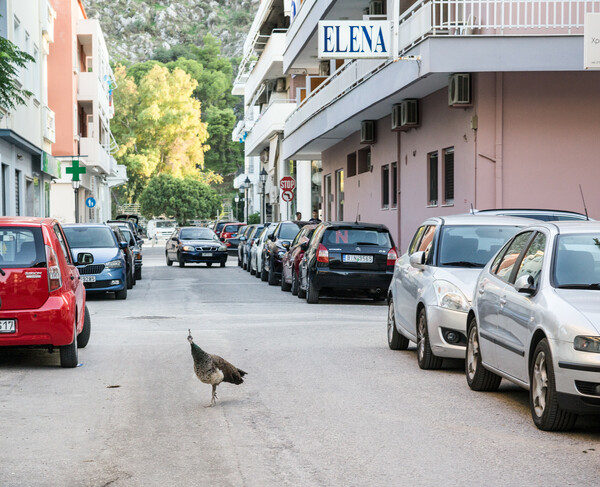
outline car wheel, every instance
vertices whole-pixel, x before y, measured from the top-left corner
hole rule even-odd
[[[478,340],[477,322],[474,316],[470,322],[468,328],[468,336],[465,365],[465,371],[468,385],[472,390],[479,391],[485,391],[489,392],[497,390],[501,382],[502,378],[496,374],[484,368],[482,364],[482,360]]]
[[[298,281],[296,273],[292,267],[292,278],[291,291],[292,295],[293,295],[297,296],[299,288]]]
[[[303,299],[307,298],[306,297],[306,289],[302,289],[299,278],[298,276],[298,292],[297,294],[298,298]]]
[[[264,266],[264,261],[261,267],[260,277],[261,281],[266,282],[268,279],[268,274]]]
[[[133,281],[131,272],[128,272],[127,274],[126,281],[127,289],[132,289],[133,287]]]
[[[167,251],[165,254],[166,258],[166,262],[167,266],[172,266],[173,262],[173,261],[169,259]]]
[[[428,370],[432,370],[439,369],[442,364],[442,358],[437,357],[432,353],[429,340],[426,314],[424,309],[421,309],[418,319],[417,328],[417,354],[418,364],[421,369]]]
[[[221,269],[222,268],[226,266],[226,262],[221,262],[220,265]]]
[[[116,299],[120,300],[124,300],[127,299],[127,289],[125,288],[123,289],[115,292],[115,295]]]
[[[75,368],[78,364],[78,353],[77,340],[76,321],[75,319],[74,328],[73,339],[72,343],[60,347],[60,361],[61,367],[66,368]]]
[[[256,275],[256,270],[253,269],[249,266],[248,265],[249,269],[250,275]]]
[[[538,344],[535,350],[530,368],[530,406],[533,420],[535,424],[539,429],[547,431],[566,431],[572,428],[577,418],[576,414],[565,411],[558,404],[551,352],[547,339],[542,339]]]
[[[312,304],[318,304],[319,300],[319,290],[315,288],[312,284],[312,279],[308,278],[307,277],[307,282],[306,299],[307,303]]]
[[[135,279],[138,280],[142,280],[142,268],[140,267],[135,270]]]
[[[281,284],[281,289],[283,292],[287,292],[291,291],[291,290],[292,285],[286,282],[283,274],[283,270],[282,269]]]
[[[271,262],[268,273],[268,285],[273,286],[277,285],[278,281],[274,270],[274,263],[272,260]]]
[[[242,267],[242,261],[239,257],[238,255],[238,267]]]
[[[395,318],[395,310],[394,305],[393,298],[389,298],[388,308],[387,331],[389,349],[395,350],[407,350],[409,343],[409,339],[404,336],[398,332],[396,325]]]
[[[83,328],[81,332],[77,337],[77,348],[85,348],[89,341],[91,330],[91,319],[89,311],[86,305],[85,307],[84,316],[84,323]]]
[[[179,267],[185,267],[185,261],[181,255],[179,254],[177,255],[178,259]]]

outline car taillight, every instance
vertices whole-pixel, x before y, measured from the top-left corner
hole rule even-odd
[[[51,292],[61,288],[62,284],[62,280],[61,273],[57,257],[55,252],[50,246],[46,245],[47,269],[49,291]]]
[[[317,262],[322,263],[328,264],[329,262],[329,257],[328,250],[323,244],[319,244],[317,251]]]
[[[387,257],[387,266],[394,266],[398,257],[397,252],[395,248],[391,248],[388,252]]]

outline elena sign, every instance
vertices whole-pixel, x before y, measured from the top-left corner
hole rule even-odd
[[[319,21],[318,29],[319,59],[328,59],[386,58],[390,57],[390,40],[391,34],[390,22],[386,21]]]

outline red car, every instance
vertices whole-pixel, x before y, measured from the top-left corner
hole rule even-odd
[[[284,256],[282,260],[282,268],[281,291],[291,291],[293,295],[297,295],[299,287],[299,264],[303,257],[309,241],[318,224],[310,224],[302,227],[301,231],[297,235]]]
[[[62,367],[76,367],[78,363],[78,349],[86,346],[89,340],[91,327],[90,316],[85,304],[85,289],[76,266],[94,263],[92,253],[79,253],[77,262],[73,261],[69,246],[59,222],[53,219],[12,217],[0,217],[0,347],[43,347],[52,350],[55,346],[60,348],[60,362]]]
[[[229,223],[224,225],[221,232],[219,236],[221,241],[226,243],[227,247],[231,247],[231,244],[225,240],[235,237],[240,229],[247,225],[244,223]]]

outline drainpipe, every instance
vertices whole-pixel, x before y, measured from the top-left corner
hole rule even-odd
[[[398,60],[399,44],[399,20],[400,0],[393,0],[392,25],[392,59],[394,62]]]
[[[495,208],[503,208],[503,73],[496,73],[495,118],[495,151],[496,155],[495,174],[496,179],[495,198]]]

